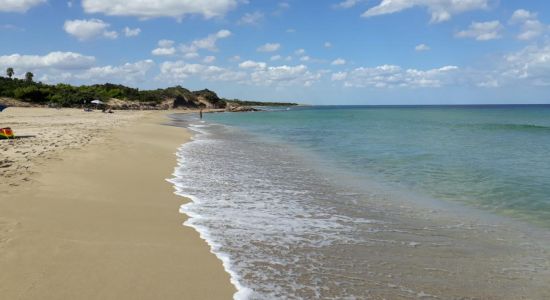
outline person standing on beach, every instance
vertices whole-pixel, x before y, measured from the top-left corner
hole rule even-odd
[[[204,118],[203,117],[203,112],[201,108],[199,112],[200,119]]]

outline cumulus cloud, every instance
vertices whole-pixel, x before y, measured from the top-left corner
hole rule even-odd
[[[422,87],[439,87],[452,82],[453,77],[451,75],[459,68],[455,66],[445,66],[440,68],[427,70],[409,69],[404,69],[399,66],[391,65],[382,65],[375,67],[362,67],[354,69],[348,72],[343,72],[333,73],[331,77],[333,81],[343,81],[345,86],[352,87],[374,87],[378,88],[399,87],[417,88]]]
[[[361,2],[366,2],[366,0],[346,0],[333,5],[334,8],[345,9],[351,8],[355,6]]]
[[[232,34],[229,30],[223,29],[214,34],[209,34],[206,38],[195,40],[188,44],[184,44],[179,47],[180,50],[185,53],[191,53],[196,52],[202,49],[205,49],[211,51],[219,51],[216,44],[219,39],[223,39],[228,38]]]
[[[453,15],[462,13],[468,11],[483,9],[488,9],[490,0],[410,0],[382,0],[379,4],[369,9],[361,15],[364,17],[370,17],[388,14],[391,14],[415,7],[425,7],[431,15],[431,23],[437,23],[447,21],[451,19]]]
[[[427,51],[430,50],[430,47],[424,44],[420,44],[416,46],[415,47],[415,51],[419,51],[419,52],[423,51]]]
[[[338,73],[333,73],[331,76],[331,80],[334,81],[341,81],[346,79],[347,77],[347,72],[336,72]]]
[[[280,49],[281,45],[278,43],[267,43],[257,48],[257,51],[262,52],[274,52]]]
[[[243,69],[255,69],[259,70],[260,69],[265,69],[267,66],[268,65],[264,62],[257,62],[249,60],[248,60],[239,64],[239,67]]]
[[[156,64],[151,60],[143,60],[133,63],[127,63],[117,66],[112,66],[110,65],[98,67],[93,67],[79,74],[75,75],[75,78],[88,81],[86,82],[99,82],[103,81],[128,83],[137,82],[141,82],[147,79],[147,72]]]
[[[91,67],[95,61],[95,57],[72,52],[51,52],[43,56],[37,55],[26,55],[16,54],[0,56],[0,65],[3,69],[9,67],[26,71],[31,71],[37,69],[73,70],[80,69],[85,69]]]
[[[0,12],[18,12],[23,13],[33,7],[41,4],[46,2],[46,0],[0,0]]]
[[[335,65],[335,66],[339,65],[343,65],[346,64],[346,60],[341,58],[338,58],[331,62],[331,65]]]
[[[205,65],[201,64],[192,64],[181,61],[169,61],[161,64],[160,69],[160,73],[157,77],[158,80],[170,82],[178,82],[178,83],[191,77],[198,77],[204,80],[215,81],[243,81],[246,77],[246,73],[234,71],[216,66]]]
[[[258,25],[264,18],[264,14],[260,12],[255,12],[251,13],[248,13],[244,14],[238,22],[238,24],[243,25]]]
[[[82,5],[85,12],[90,14],[101,13],[112,16],[133,16],[141,18],[170,17],[181,18],[187,15],[201,15],[208,18],[223,16],[229,11],[237,6],[240,1],[236,0],[222,0],[208,1],[186,0],[82,0]]]
[[[188,52],[190,53],[185,53],[184,56],[185,59],[196,59],[200,57],[200,55],[198,53],[194,52]]]
[[[303,65],[291,66],[284,65],[282,66],[267,67],[267,68],[254,71],[250,75],[251,82],[257,85],[265,85],[269,86],[273,85],[284,86],[297,85],[306,86],[310,86],[321,78],[321,74],[312,72],[308,70],[307,66]]]
[[[133,28],[125,27],[123,30],[125,36],[128,37],[133,37],[137,36],[141,33],[141,29],[139,28]]]
[[[176,51],[174,44],[175,42],[171,40],[164,39],[159,41],[158,42],[158,47],[153,50],[152,49],[152,54],[156,56],[163,56],[174,55]]]
[[[463,38],[473,38],[479,41],[485,41],[490,40],[497,39],[501,38],[501,32],[503,27],[499,21],[491,21],[487,22],[472,22],[467,30],[460,31],[455,34],[456,37]]]
[[[98,19],[80,20],[69,20],[65,21],[64,26],[64,30],[69,34],[74,36],[81,41],[86,41],[98,37],[105,37],[111,39],[115,39],[118,37],[118,33],[115,31],[109,31],[110,24]]]
[[[523,9],[517,9],[512,15],[508,23],[515,25],[519,25],[522,31],[517,35],[517,39],[522,40],[529,40],[540,36],[549,30],[548,26],[539,21],[537,14]]]
[[[513,83],[519,80],[527,80],[530,84],[540,86],[550,86],[550,44],[546,44],[545,46],[529,46],[517,52],[506,55],[504,57],[501,69],[497,73],[502,75],[506,79],[511,79]]]

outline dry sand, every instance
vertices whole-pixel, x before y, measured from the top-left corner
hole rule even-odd
[[[17,136],[32,136],[11,141],[0,140],[1,165],[0,206],[0,298],[5,299],[229,299],[235,291],[219,260],[210,252],[208,247],[193,229],[181,225],[186,217],[178,213],[179,206],[187,200],[173,194],[173,187],[164,179],[170,177],[176,163],[175,153],[178,146],[190,137],[185,129],[161,125],[167,113],[153,112],[118,112],[114,114],[88,113],[77,110],[61,110],[38,108],[9,108],[0,114],[0,126],[11,126]]]

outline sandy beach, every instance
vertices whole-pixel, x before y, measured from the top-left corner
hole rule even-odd
[[[191,137],[185,129],[163,125],[167,112],[117,112],[113,114],[66,109],[59,110],[40,108],[9,108],[0,115],[0,126],[10,126],[20,138],[13,141],[0,140],[0,171],[2,180],[0,187],[0,293],[4,299],[229,299],[235,291],[219,260],[211,253],[207,245],[192,228],[181,226],[186,218],[177,211],[187,199],[174,195],[172,186],[165,179],[170,177],[176,163],[175,149]]]

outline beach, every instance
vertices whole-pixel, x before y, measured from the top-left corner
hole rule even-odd
[[[221,263],[193,228],[181,226],[187,217],[179,213],[179,206],[189,200],[175,195],[172,185],[165,180],[170,178],[176,164],[175,152],[180,145],[190,139],[190,133],[186,129],[162,125],[168,122],[167,112],[117,111],[112,115],[99,112],[84,112],[76,109],[8,108],[0,116],[1,126],[10,126],[20,138],[13,141],[0,140],[2,181],[0,188],[0,294],[4,299],[229,299],[235,291]]]

